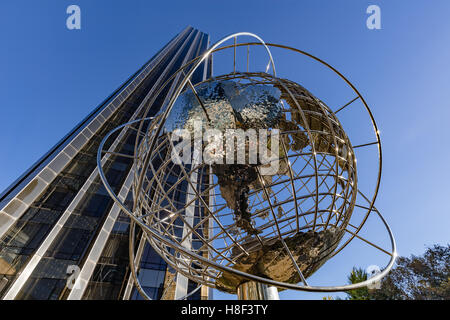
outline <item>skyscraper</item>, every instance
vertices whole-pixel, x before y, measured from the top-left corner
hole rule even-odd
[[[107,193],[98,175],[96,156],[99,143],[108,132],[125,122],[156,114],[167,100],[180,78],[181,74],[173,78],[156,97],[156,92],[180,67],[206,50],[209,43],[209,36],[189,26],[174,38],[29,169],[0,195],[0,299],[139,299],[140,295],[133,286],[129,271],[128,250],[129,220],[114,203]],[[166,263],[143,241],[136,254],[142,255],[139,276],[146,293],[154,299],[160,299],[168,275]],[[131,202],[132,160],[110,154],[105,160],[104,171],[116,193],[126,201]],[[106,146],[122,153],[133,151],[136,132],[130,129],[124,129],[108,142]],[[210,62],[196,70],[192,80],[197,83],[211,75]],[[68,272],[75,267],[79,270],[80,286],[73,290],[68,285]],[[206,298],[207,292],[202,289],[191,295],[191,299]],[[188,288],[196,285],[190,282]]]

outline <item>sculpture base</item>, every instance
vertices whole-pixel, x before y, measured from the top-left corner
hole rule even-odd
[[[261,283],[252,281],[248,281],[243,283],[238,286],[237,291],[238,299],[241,300],[279,300],[279,296],[277,288],[273,286],[269,286]]]

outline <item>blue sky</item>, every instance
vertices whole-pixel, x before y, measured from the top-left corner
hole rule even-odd
[[[4,189],[12,182],[179,31],[189,24],[209,34],[213,43],[229,33],[244,31],[256,33],[268,42],[286,44],[309,52],[323,59],[338,69],[354,83],[369,103],[380,128],[383,147],[383,175],[377,206],[387,218],[396,236],[400,255],[421,254],[427,245],[449,243],[450,215],[448,202],[450,194],[450,131],[450,23],[448,19],[450,4],[449,0],[379,1],[350,0],[340,1],[325,0],[295,1],[171,1],[41,0],[37,1],[5,0],[0,2],[0,107],[1,115],[0,138],[0,189]],[[380,262],[355,243],[349,252],[328,263],[313,278],[319,282],[334,281],[342,283],[353,264],[364,267]],[[329,104],[343,104],[352,97],[338,94],[324,97],[318,95],[332,84],[310,69],[295,68],[295,58],[280,62],[280,69],[292,80],[299,81]],[[71,31],[66,28],[66,8],[71,4],[79,5],[82,12],[82,30]],[[379,4],[382,15],[382,30],[369,30],[366,26],[366,8],[372,4]],[[281,294],[282,298],[319,298],[325,295],[287,291]],[[384,237],[375,221],[369,220],[374,225],[372,234]],[[349,125],[360,126],[360,118],[353,118]],[[218,293],[216,298],[229,297]]]

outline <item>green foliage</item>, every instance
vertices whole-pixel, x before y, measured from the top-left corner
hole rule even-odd
[[[350,284],[355,284],[361,282],[366,281],[368,277],[367,273],[361,268],[356,268],[354,267],[352,271],[348,277],[348,280]],[[369,292],[367,287],[363,287],[365,288],[362,288],[351,290],[347,292],[348,296],[347,299],[352,300],[370,300],[370,297]]]
[[[445,246],[435,245],[426,250],[424,254],[420,256],[413,255],[409,258],[403,257],[398,257],[396,267],[382,280],[380,289],[369,290],[365,288],[347,291],[347,299],[354,300],[450,300],[450,245]],[[362,269],[358,269],[354,268],[348,278],[350,283],[357,283],[367,279],[367,273]]]

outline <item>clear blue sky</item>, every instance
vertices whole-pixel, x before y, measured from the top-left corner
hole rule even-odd
[[[421,254],[427,245],[449,243],[450,213],[448,203],[450,195],[450,132],[450,23],[448,19],[450,4],[448,0],[400,0],[378,1],[353,0],[267,1],[184,1],[30,0],[3,0],[0,4],[0,108],[1,114],[0,137],[0,190],[4,189],[11,183],[170,39],[188,24],[210,34],[213,42],[232,32],[249,31],[258,34],[267,41],[290,45],[309,52],[325,60],[344,73],[361,91],[370,105],[381,130],[384,160],[383,176],[377,206],[385,215],[395,232],[400,255]],[[378,263],[356,243],[352,251],[328,263],[312,278],[324,285],[328,281],[342,283],[353,265],[366,266]],[[82,30],[70,32],[66,27],[66,7],[71,4],[80,5],[82,12]],[[371,4],[379,4],[382,14],[382,30],[367,30],[365,9]],[[317,79],[317,75],[304,68],[302,79],[311,78],[309,90],[318,93],[328,84]],[[289,292],[282,292],[282,298],[320,298],[323,294]],[[297,81],[295,68],[285,69],[289,77]],[[325,102],[345,101],[344,97],[337,96]],[[293,61],[283,61],[284,65],[295,65]],[[229,297],[218,293],[216,298]]]

